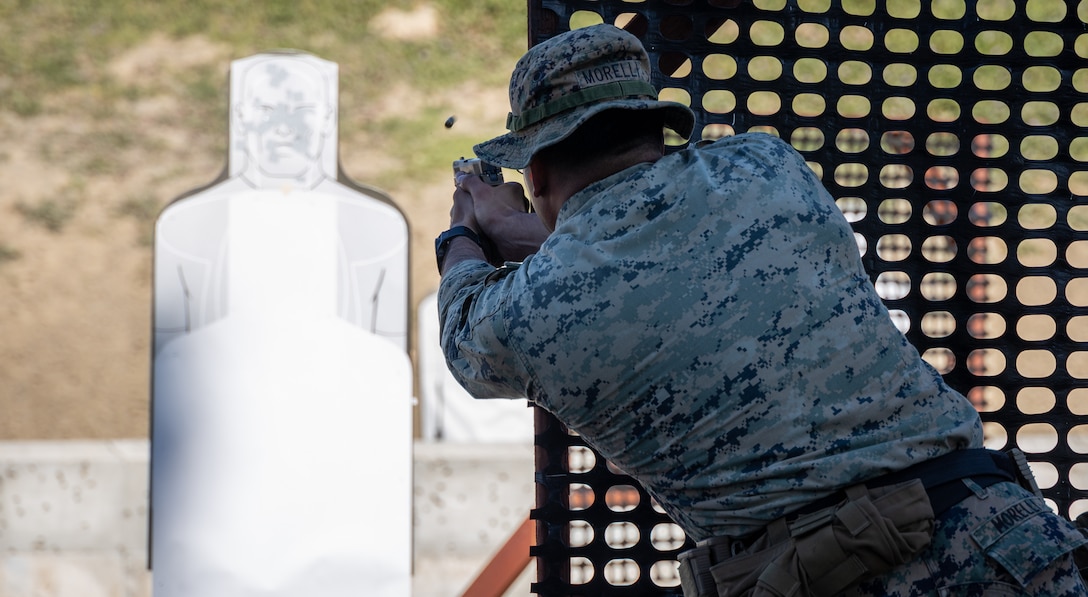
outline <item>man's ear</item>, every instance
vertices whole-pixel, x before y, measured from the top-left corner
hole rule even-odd
[[[532,160],[527,167],[527,171],[531,188],[531,192],[534,197],[543,197],[547,189],[549,179],[547,169],[540,160]]]

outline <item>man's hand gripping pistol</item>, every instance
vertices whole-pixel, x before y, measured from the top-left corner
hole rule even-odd
[[[504,180],[501,168],[475,157],[467,159],[463,157],[454,161],[452,166],[455,180],[455,184],[459,184],[461,178],[465,176],[479,176],[488,184],[494,187],[504,184]],[[499,267],[504,261],[494,242],[481,229],[480,237],[485,256],[489,263]],[[525,197],[524,202],[524,209],[526,213],[531,212],[532,207],[530,201]]]
[[[478,158],[462,158],[454,160],[452,165],[455,185],[460,185],[461,178],[468,176],[479,176],[487,183],[492,186],[498,186],[504,183],[502,172],[500,167],[485,162]],[[502,262],[494,243],[481,229],[479,235],[486,260],[493,265]]]
[[[485,162],[479,158],[463,158],[453,161],[453,170],[456,184],[461,176],[472,175],[480,176],[485,182],[492,186],[498,186],[504,184],[504,179],[502,173],[501,167]],[[524,198],[524,211],[529,214],[532,210],[532,204],[528,198]]]

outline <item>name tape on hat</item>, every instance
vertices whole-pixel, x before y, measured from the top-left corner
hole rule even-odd
[[[620,80],[644,80],[645,76],[641,68],[640,62],[633,60],[629,60],[581,70],[576,73],[576,79],[583,86],[595,85]]]

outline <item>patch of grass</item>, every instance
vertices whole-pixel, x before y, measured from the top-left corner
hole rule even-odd
[[[182,73],[177,80],[180,104],[179,115],[186,127],[192,130],[222,134],[226,133],[227,121],[226,113],[229,93],[229,82],[226,65],[211,65]]]
[[[445,129],[442,124],[449,114],[449,107],[429,107],[410,117],[399,117],[387,119],[367,127],[368,132],[380,139],[389,141],[381,143],[388,153],[396,158],[398,166],[395,170],[381,173],[371,182],[386,188],[397,185],[418,172],[449,172],[452,177],[451,162],[459,157],[472,155],[472,145],[482,140]]]
[[[319,36],[333,41],[321,44],[331,49],[325,58],[339,62],[347,72],[376,84],[373,93],[380,93],[382,82],[406,78],[430,86],[444,86],[471,77],[504,77],[525,46],[525,5],[498,0],[468,3],[458,0],[437,0],[432,2],[439,14],[441,32],[432,39],[408,42],[385,39],[368,31],[367,24],[383,10],[399,6],[376,0],[272,0],[255,4],[244,0],[173,0],[151,3],[135,0],[72,2],[68,0],[38,0],[31,2],[0,2],[0,59],[13,82],[11,89],[22,89],[30,97],[38,97],[76,85],[101,84],[105,76],[100,70],[112,57],[137,44],[156,31],[177,37],[200,34],[231,46],[236,57],[276,48],[311,49],[311,40]]]
[[[178,81],[184,94],[184,101],[199,105],[205,105],[225,103],[227,99],[229,80],[227,73],[226,65],[207,65],[182,74]]]
[[[59,233],[74,217],[78,209],[78,201],[70,196],[63,196],[43,200],[33,204],[18,202],[15,206],[16,211],[29,222],[43,227],[53,233]]]
[[[104,175],[114,173],[118,171],[119,164],[113,155],[95,152],[87,156],[82,162],[79,173],[88,176]]]
[[[82,134],[70,141],[73,147],[65,150],[71,157],[68,161],[73,163],[72,171],[86,177],[114,174],[118,173],[123,165],[118,155],[119,151],[133,147],[138,141],[138,132],[111,127]]]
[[[119,216],[131,218],[137,223],[139,229],[137,241],[140,246],[151,246],[153,238],[155,222],[162,208],[161,204],[156,198],[149,196],[127,198],[121,203],[115,211]]]
[[[42,105],[36,98],[19,90],[10,90],[7,92],[0,92],[0,104],[6,104],[10,106],[13,112],[20,117],[31,117],[40,114],[42,110]]]
[[[116,173],[119,166],[117,155],[119,151],[130,148],[139,141],[140,132],[120,128],[110,119],[104,119],[97,125],[84,130],[72,130],[50,131],[35,139],[38,153],[43,161],[63,166],[71,173],[81,176],[91,176]]]
[[[368,122],[352,117],[349,111],[382,100],[389,89],[408,87],[431,98],[471,80],[480,86],[505,86],[510,69],[526,48],[525,4],[498,0],[467,3],[462,0],[427,0],[438,16],[438,32],[429,39],[390,40],[369,29],[369,23],[384,10],[412,10],[420,5],[390,3],[377,0],[271,0],[257,4],[243,0],[168,0],[153,3],[136,0],[16,0],[0,3],[0,62],[3,66],[0,107],[27,119],[42,114],[50,96],[77,90],[83,104],[79,109],[95,122],[119,122],[93,131],[60,133],[36,143],[42,155],[78,174],[88,176],[117,173],[111,158],[121,150],[142,147],[154,136],[147,131],[108,132],[125,125],[131,101],[166,94],[178,99],[177,124],[215,151],[225,152],[228,104],[227,61],[179,69],[174,76],[121,81],[108,68],[113,60],[156,34],[179,38],[199,35],[227,48],[229,60],[273,49],[294,48],[339,63],[341,96],[349,96],[351,105],[341,105],[341,139],[354,138],[358,132],[379,136],[388,153],[399,158],[398,167],[374,184],[445,174],[453,157],[468,154],[476,141],[446,130],[440,125],[453,110],[443,107],[427,108],[417,115],[395,117],[386,122]],[[54,230],[63,229],[75,202],[54,200],[18,208],[25,218]]]
[[[5,244],[0,244],[0,267],[5,263],[19,259],[21,257],[21,253],[17,250]]]

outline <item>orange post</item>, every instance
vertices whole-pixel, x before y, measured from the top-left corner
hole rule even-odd
[[[510,587],[529,564],[531,559],[529,554],[535,533],[535,526],[530,518],[526,519],[497,552],[462,595],[462,597],[501,597]]]

